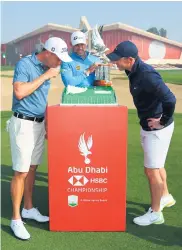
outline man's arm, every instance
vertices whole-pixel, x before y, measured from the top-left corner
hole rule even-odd
[[[76,86],[80,85],[81,82],[86,78],[93,72],[94,72],[97,66],[97,64],[95,64],[91,65],[88,69],[83,72],[80,73],[80,75],[76,76],[73,75],[73,69],[70,63],[63,63],[61,69],[61,74],[62,80],[65,86],[72,85],[72,86]]]
[[[30,95],[37,89],[47,80],[58,75],[59,73],[59,69],[50,69],[39,77],[34,80],[31,82],[30,83],[29,78],[28,65],[23,61],[19,61],[17,65],[16,65],[13,82],[13,90],[17,99],[21,100],[22,99],[25,97]]]
[[[161,125],[165,125],[173,115],[175,109],[176,99],[174,95],[166,85],[159,74],[156,72],[146,72],[145,75],[145,87],[147,92],[153,92],[158,99],[162,102],[163,112],[162,116],[160,120]]]
[[[80,75],[76,76],[73,75],[73,69],[70,63],[62,63],[61,70],[61,74],[62,80],[65,86],[67,87],[69,85],[74,86],[78,86],[87,76],[83,71]]]

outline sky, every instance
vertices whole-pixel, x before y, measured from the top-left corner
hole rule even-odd
[[[92,27],[97,24],[100,25],[109,24],[119,22],[144,30],[146,30],[151,27],[163,28],[167,30],[167,37],[172,40],[182,42],[182,31],[180,23],[182,23],[181,15],[182,11],[182,2],[164,2],[166,1],[158,2],[144,2],[116,2],[112,1],[104,2],[74,2],[52,1],[30,2],[26,1],[16,2],[7,2],[3,1],[1,5],[1,43],[5,43],[17,38],[49,23],[53,23],[63,25],[69,25],[78,29],[81,16],[86,16],[89,22]]]

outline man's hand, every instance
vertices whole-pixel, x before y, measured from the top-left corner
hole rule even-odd
[[[95,63],[91,65],[87,70],[87,71],[89,74],[94,72],[97,67],[98,67],[99,63]]]
[[[148,124],[148,126],[152,129],[163,129],[161,128],[165,127],[160,124],[160,118],[149,118],[148,120],[147,118]]]
[[[47,71],[44,73],[45,79],[47,80],[57,76],[60,72],[60,68],[58,67],[56,68],[51,68]]]

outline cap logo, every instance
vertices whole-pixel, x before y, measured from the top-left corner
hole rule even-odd
[[[73,38],[73,40],[82,39],[83,39],[83,37],[79,37],[77,36]]]
[[[52,46],[51,51],[54,52],[55,50],[54,46],[53,48]]]
[[[65,47],[66,48],[62,48],[61,53],[64,53],[68,51],[69,50]]]

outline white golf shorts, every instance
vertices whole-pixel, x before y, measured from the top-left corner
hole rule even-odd
[[[162,168],[164,167],[170,143],[174,128],[174,122],[165,128],[160,130],[150,131],[146,131],[141,128],[141,143],[143,148],[144,154],[144,167],[149,168]]]
[[[12,156],[13,170],[20,172],[29,172],[30,165],[40,165],[41,163],[43,153],[44,149],[45,129],[45,125],[44,121],[40,123],[32,121],[22,119],[12,116],[10,120],[8,125],[8,129],[10,137],[11,152]]]

